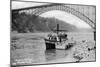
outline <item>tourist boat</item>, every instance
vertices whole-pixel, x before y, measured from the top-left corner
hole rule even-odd
[[[57,24],[57,28],[56,33],[49,33],[47,37],[48,38],[44,38],[47,51],[49,49],[68,49],[72,47],[74,43],[74,41],[72,40],[68,40],[68,38],[66,32],[65,34],[66,30],[59,30],[59,24]]]

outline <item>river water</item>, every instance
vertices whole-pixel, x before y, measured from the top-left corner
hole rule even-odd
[[[33,42],[29,42],[29,44],[26,40],[27,43],[24,44],[24,48],[22,49],[23,48],[19,49],[18,49],[11,51],[12,53],[11,52],[12,57],[10,58],[12,58],[12,62],[16,64],[22,64],[20,65],[25,64],[40,64],[52,62],[54,63],[55,62],[56,64],[56,60],[60,60],[59,59],[67,57],[69,53],[71,50],[58,50],[54,49],[50,50],[45,50],[45,45],[46,44],[42,42],[42,43],[38,41],[37,40],[37,44],[35,40],[33,44]],[[43,44],[44,46],[42,46]]]
[[[11,58],[12,64],[22,65],[37,64],[53,63],[66,62],[73,62],[73,59],[71,55],[72,54],[72,50],[71,49],[67,50],[58,50],[54,49],[50,50],[46,50],[45,43],[46,42],[42,39],[20,39],[19,41],[18,39],[17,45],[17,49],[13,50],[11,50]],[[91,36],[89,37],[87,34],[88,37],[85,38],[90,38],[90,40],[92,36],[93,39],[93,35]],[[83,36],[84,35],[80,36],[83,37]],[[75,62],[75,59],[74,60]]]

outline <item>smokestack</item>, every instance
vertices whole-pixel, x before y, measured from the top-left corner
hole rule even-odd
[[[94,31],[94,39],[96,42],[96,31]]]
[[[59,24],[57,24],[57,35],[59,31]]]

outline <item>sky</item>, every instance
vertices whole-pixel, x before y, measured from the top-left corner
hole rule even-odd
[[[29,7],[35,6],[44,5],[48,3],[41,3],[29,2],[24,2],[16,1],[12,1],[12,9],[16,9]]]
[[[90,29],[91,28],[87,23],[75,16],[69,13],[63,11],[53,10],[54,11],[49,11],[42,14],[39,16],[46,17],[54,17],[61,20],[66,22],[67,23],[74,25],[78,28],[89,28]],[[12,1],[12,9],[16,9],[30,7],[35,6],[44,5],[48,3],[40,3],[28,2],[24,2]]]

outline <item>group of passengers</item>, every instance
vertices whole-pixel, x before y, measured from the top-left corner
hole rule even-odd
[[[59,33],[58,35],[54,35],[51,33],[48,35],[49,39],[49,40],[56,41],[60,41],[61,42],[67,40],[68,38],[67,39],[67,34],[63,33]]]

